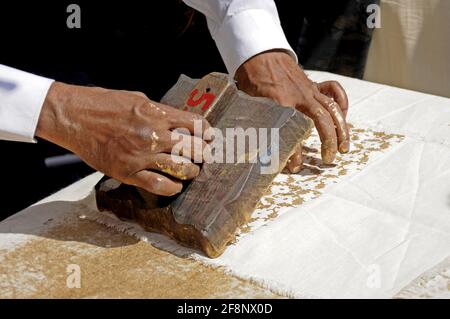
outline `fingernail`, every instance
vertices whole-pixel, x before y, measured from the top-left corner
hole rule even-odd
[[[290,172],[293,174],[295,174],[299,172],[300,172],[300,171],[302,167],[301,164],[300,166],[296,166],[292,168],[290,168]]]
[[[323,163],[329,165],[327,164],[332,164],[334,160],[335,156],[335,154],[328,149],[322,149],[322,159]]]
[[[339,146],[339,152],[342,153],[348,153],[349,151],[350,146],[348,141],[346,141],[342,142]]]
[[[180,185],[176,185],[178,186],[174,189],[173,190],[171,194],[167,196],[173,196],[181,192],[183,188],[183,186],[181,183]]]

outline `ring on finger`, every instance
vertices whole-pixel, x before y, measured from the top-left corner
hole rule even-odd
[[[328,104],[327,106],[331,108],[337,105],[336,104],[336,103],[332,97],[331,100]]]

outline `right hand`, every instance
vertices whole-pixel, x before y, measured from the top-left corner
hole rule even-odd
[[[316,84],[309,79],[303,70],[289,54],[282,50],[270,50],[254,56],[242,64],[236,72],[235,78],[239,89],[252,96],[270,97],[281,105],[293,107],[313,120],[319,134],[321,142],[321,155],[323,164],[330,164],[334,161],[337,152],[345,153],[349,151],[350,143],[348,127],[345,118],[348,107],[348,100],[345,91],[339,83],[331,81]],[[287,163],[286,168],[293,173],[299,172],[302,167],[302,159],[301,144],[299,144]]]
[[[199,174],[199,166],[192,163],[193,153],[202,154],[207,144],[202,138],[206,129],[210,127],[204,118],[195,114],[178,110],[172,107],[151,101],[142,93],[138,92],[111,90],[95,87],[87,87],[68,85],[56,81],[51,87],[42,108],[36,132],[37,136],[59,145],[75,153],[90,166],[124,183],[137,186],[157,195],[171,196],[183,190],[181,180],[191,179]],[[192,154],[182,154],[182,157],[171,154],[172,147],[180,141],[172,139],[171,131],[180,128],[188,129],[192,134],[182,139],[191,145]],[[194,120],[202,121],[202,136],[194,136]]]

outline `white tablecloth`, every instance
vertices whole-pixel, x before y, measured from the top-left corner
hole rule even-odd
[[[153,244],[196,259],[207,264],[221,266],[238,277],[249,279],[270,289],[292,297],[392,297],[421,275],[446,259],[450,254],[450,99],[428,95],[320,72],[310,72],[310,77],[316,81],[336,79],[346,88],[350,101],[349,122],[354,125],[354,154],[342,157],[337,168],[321,169],[320,175],[309,177],[307,172],[291,178],[281,174],[272,190],[275,201],[260,206],[250,227],[251,231],[242,232],[235,243],[218,259],[211,260],[171,242],[161,235],[147,233],[94,211],[90,217],[145,238]],[[60,214],[71,213],[66,205],[60,210],[57,203],[61,201],[73,201],[74,210],[83,198],[91,194],[92,188],[101,176],[97,173],[57,193],[31,208],[19,213],[0,223],[0,249],[11,250],[30,238],[30,229],[45,228],[44,222]],[[289,193],[283,193],[287,186],[307,195],[294,202],[289,201]],[[371,142],[382,146],[372,150]],[[313,158],[308,171],[314,172]],[[310,146],[318,142],[312,138]]]

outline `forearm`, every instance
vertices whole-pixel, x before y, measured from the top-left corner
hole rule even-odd
[[[54,82],[51,86],[43,104],[36,131],[37,136],[74,152],[79,152],[80,148],[79,141],[84,140],[80,134],[91,131],[96,131],[96,136],[101,142],[106,143],[107,139],[99,129],[100,120],[106,118],[114,111],[105,109],[102,105],[96,105],[92,102],[95,94],[109,91],[105,89],[70,85],[59,82]]]
[[[61,144],[61,139],[56,132],[59,130],[60,124],[58,118],[62,116],[60,115],[62,107],[65,103],[61,103],[58,91],[63,85],[58,82],[54,82],[49,89],[48,93],[42,107],[38,123],[35,134],[36,136],[41,138],[52,142],[59,145]],[[59,111],[57,105],[61,106]]]

